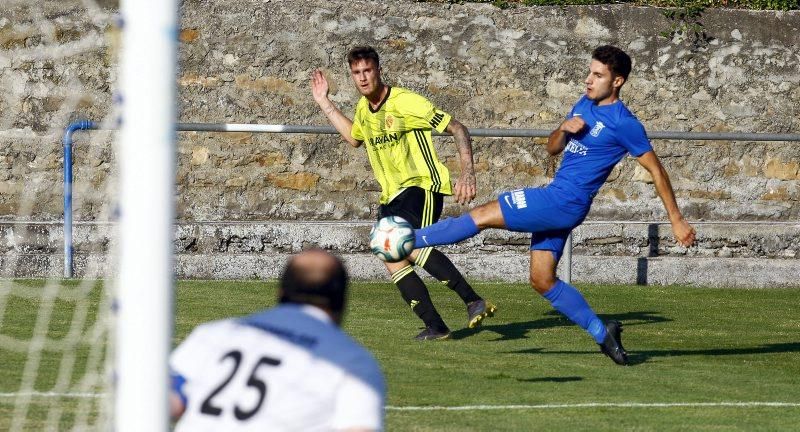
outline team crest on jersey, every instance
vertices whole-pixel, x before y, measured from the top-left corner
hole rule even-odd
[[[573,139],[570,139],[564,150],[566,152],[574,153],[582,155],[587,156],[588,148],[579,142]]]
[[[389,115],[386,115],[385,118],[385,128],[387,129],[391,129],[395,120],[393,116]]]
[[[595,125],[590,131],[590,135],[597,138],[600,133],[605,127],[605,126],[602,122],[598,121]]]

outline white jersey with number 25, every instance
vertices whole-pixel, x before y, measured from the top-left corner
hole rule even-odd
[[[197,327],[173,353],[170,362],[172,373],[184,379],[180,392],[186,400],[186,409],[174,431],[326,431],[353,428],[381,430],[383,425],[385,394],[385,382],[377,362],[370,353],[337,327],[323,311],[314,307],[285,304],[245,318],[210,322]]]

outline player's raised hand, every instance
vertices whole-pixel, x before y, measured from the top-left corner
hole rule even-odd
[[[560,125],[559,129],[565,132],[573,134],[580,132],[586,125],[585,121],[579,116],[576,116],[566,120]]]
[[[456,201],[460,204],[463,205],[470,203],[474,198],[476,194],[476,179],[474,173],[462,173],[457,180],[454,193]]]
[[[329,85],[324,75],[321,70],[317,69],[312,72],[311,77],[311,83],[312,95],[314,99],[318,102],[322,101],[327,98],[329,90]]]
[[[673,233],[678,243],[686,247],[691,246],[695,242],[696,236],[696,232],[694,228],[684,219],[680,219],[679,221],[672,223]]]

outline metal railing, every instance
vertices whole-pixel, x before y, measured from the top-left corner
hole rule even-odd
[[[72,123],[66,128],[63,140],[64,178],[64,278],[73,278],[73,256],[74,252],[73,235],[73,218],[72,187],[73,181],[72,158],[73,134],[80,130],[96,130],[103,129],[97,122],[85,120]],[[220,123],[177,123],[176,131],[217,132],[282,133],[297,134],[339,134],[332,126],[281,125],[251,124]],[[698,140],[800,142],[800,134],[788,134],[713,132],[655,131],[647,133],[650,139],[691,141]],[[514,129],[492,128],[476,128],[469,130],[471,136],[476,137],[507,138],[512,137],[525,138],[548,137],[552,130],[545,129]],[[571,282],[572,238],[570,234],[564,253],[564,279]],[[434,135],[449,135],[437,133],[434,131]]]

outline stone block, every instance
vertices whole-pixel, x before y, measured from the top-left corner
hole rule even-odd
[[[297,172],[299,173],[287,174],[269,174],[267,178],[269,182],[279,188],[304,191],[309,191],[315,187],[320,177],[318,174],[306,172]]]
[[[185,28],[180,30],[179,35],[179,41],[186,43],[191,43],[196,41],[200,37],[200,33],[199,29],[195,28]]]
[[[648,171],[639,165],[634,168],[634,172],[632,180],[636,182],[640,182],[650,184],[654,183],[652,177]]]
[[[761,199],[769,201],[787,201],[791,198],[786,187],[778,187],[776,188],[770,188],[765,194],[761,196]]]
[[[800,164],[794,161],[784,162],[779,159],[771,158],[766,161],[764,168],[764,175],[768,178],[774,178],[784,180],[791,180],[800,179],[798,173],[800,169]]]
[[[208,161],[209,157],[209,152],[208,148],[199,146],[192,147],[192,157],[190,161],[191,165],[203,165]]]

